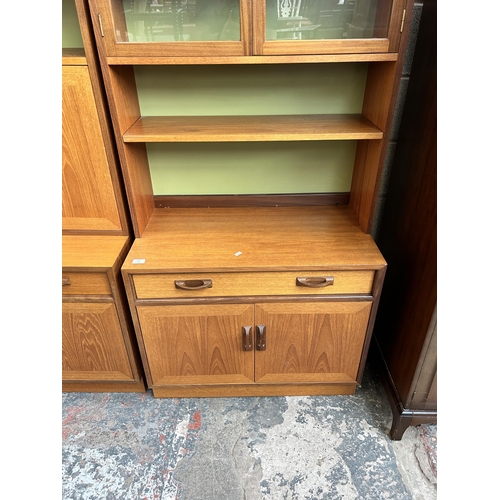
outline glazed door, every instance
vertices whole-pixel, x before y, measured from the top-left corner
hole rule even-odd
[[[99,35],[103,37],[107,56],[135,57],[208,56],[241,56],[250,54],[251,44],[251,22],[250,18],[251,2],[244,0],[90,0],[94,25],[99,27]]]
[[[249,327],[253,327],[254,317],[254,304],[216,304],[214,305],[190,305],[138,306],[137,311],[153,386],[179,384],[225,384],[254,383],[254,352],[244,346],[245,339],[251,341]]]
[[[63,302],[62,307],[62,369],[63,381],[130,381],[134,380],[115,304],[111,303],[101,303]]]
[[[355,383],[365,339],[372,303],[368,301],[353,302],[270,303],[256,304],[256,359],[255,382],[260,383]],[[259,350],[259,342],[264,344],[264,349]],[[261,335],[265,335],[264,342],[261,342]]]
[[[261,55],[299,54],[372,53],[397,52],[402,25],[405,0],[254,0],[254,53]]]

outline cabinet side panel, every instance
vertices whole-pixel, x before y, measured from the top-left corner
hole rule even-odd
[[[122,167],[125,185],[131,213],[135,236],[141,236],[154,209],[153,191],[146,148],[144,143],[124,145],[123,140],[123,135],[140,116],[140,109],[135,81],[134,68],[127,66],[118,66],[116,67],[108,67],[105,73],[105,80],[111,89],[110,108],[115,128],[116,139]]]
[[[63,99],[62,114],[62,125],[63,173],[62,184],[63,192],[62,199],[63,203],[62,214],[64,222],[63,229],[92,229],[121,230],[119,213],[98,117],[87,66],[64,66],[62,70],[63,78],[62,94]]]

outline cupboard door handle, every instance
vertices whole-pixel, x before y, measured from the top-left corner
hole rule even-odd
[[[245,351],[249,351],[253,350],[252,339],[252,327],[250,326],[244,326],[242,327],[243,339],[243,350]]]
[[[176,288],[186,290],[198,290],[207,288],[211,288],[213,285],[211,279],[196,279],[192,280],[175,280],[174,283]]]
[[[68,276],[63,276],[62,279],[62,286],[69,285],[71,284],[70,277]]]
[[[301,286],[313,288],[317,288],[329,286],[333,285],[334,281],[334,277],[296,277],[296,285]]]
[[[256,345],[256,350],[261,351],[267,350],[266,349],[266,326],[264,325],[256,325],[257,332]]]

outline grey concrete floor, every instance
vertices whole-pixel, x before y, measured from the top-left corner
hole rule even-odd
[[[63,393],[62,402],[63,449],[62,454],[62,487],[64,500],[260,500],[315,500],[353,499],[435,500],[437,487],[437,426],[410,427],[399,442],[390,440],[388,435],[392,419],[389,403],[377,378],[368,365],[362,385],[353,396],[158,399],[151,394]]]

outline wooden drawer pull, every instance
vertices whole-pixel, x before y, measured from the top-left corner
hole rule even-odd
[[[63,276],[62,279],[62,286],[69,285],[71,284],[70,277],[68,276]]]
[[[198,290],[213,287],[211,279],[204,280],[198,279],[200,280],[175,280],[174,282],[176,289],[191,290]]]
[[[266,326],[264,325],[256,325],[257,332],[256,339],[256,350],[261,351],[267,350],[266,349]]]
[[[296,285],[299,286],[314,288],[324,287],[333,285],[334,281],[334,277],[296,277]]]
[[[249,351],[253,350],[252,339],[252,327],[250,326],[244,326],[242,327],[243,339],[243,350],[245,351]]]

